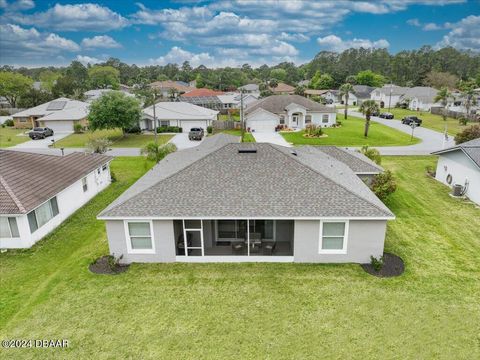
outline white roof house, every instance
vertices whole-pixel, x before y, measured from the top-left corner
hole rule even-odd
[[[218,111],[209,109],[186,102],[160,102],[155,105],[155,117],[157,121],[157,126],[177,126],[182,128],[183,132],[189,132],[192,127],[201,127],[205,129],[208,126],[210,126],[212,121],[217,119]],[[145,130],[152,130],[154,127],[153,120],[154,116],[153,111],[153,105],[146,108],[142,111],[143,117],[140,127]]]
[[[75,122],[80,122],[84,125],[86,125],[86,121],[89,111],[89,104],[81,101],[68,99],[69,98],[59,98],[37,106],[14,114],[12,116],[15,122],[15,126],[20,127],[47,127],[51,128],[55,131],[73,131],[73,126]]]
[[[116,90],[108,89],[92,89],[94,90],[89,90],[84,93],[87,102],[91,103],[93,101],[101,97],[102,95],[111,91],[115,91]],[[135,95],[126,91],[120,90],[116,91],[120,91],[126,95],[126,96],[135,97]]]

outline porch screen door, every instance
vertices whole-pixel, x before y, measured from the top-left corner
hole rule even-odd
[[[204,256],[204,249],[203,226],[203,220],[183,220],[183,225],[185,249],[185,256]]]

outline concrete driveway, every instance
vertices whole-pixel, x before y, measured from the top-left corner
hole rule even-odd
[[[440,150],[444,148],[450,147],[455,145],[454,141],[452,136],[448,136],[448,140],[444,140],[444,134],[421,126],[414,129],[414,136],[422,140],[420,143],[407,146],[398,146],[376,147],[382,155],[427,155],[434,151]],[[389,120],[376,117],[371,117],[371,120],[405,133],[410,135],[412,131],[410,126],[402,124],[400,120]],[[363,114],[356,112],[349,112],[349,115],[361,118],[364,118]]]
[[[285,140],[278,132],[253,132],[252,134],[255,139],[256,142],[262,143],[271,143],[287,147],[291,147],[292,145]]]
[[[17,150],[24,149],[48,149],[50,144],[52,144],[52,140],[58,141],[59,140],[73,133],[71,132],[55,132],[53,136],[48,137],[44,139],[35,140],[31,140],[11,147],[11,149]]]
[[[169,142],[170,143],[174,143],[178,150],[189,148],[197,146],[202,143],[205,138],[205,137],[200,141],[196,140],[192,141],[188,139],[188,133],[179,133],[174,136]]]

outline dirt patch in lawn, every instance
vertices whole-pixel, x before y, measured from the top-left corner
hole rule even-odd
[[[93,263],[89,265],[89,269],[92,273],[99,274],[116,275],[124,272],[128,269],[129,265],[120,264],[116,263],[112,256],[102,256]]]
[[[399,276],[404,272],[404,263],[402,259],[398,256],[393,254],[388,253],[384,253],[384,263],[382,267],[379,271],[376,271],[371,264],[361,264],[362,268],[368,273],[375,276],[384,278],[388,277],[392,277]]]

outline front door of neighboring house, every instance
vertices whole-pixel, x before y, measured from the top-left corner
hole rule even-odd
[[[297,114],[293,114],[295,115],[292,115],[292,127],[298,127],[298,120],[299,116]]]

